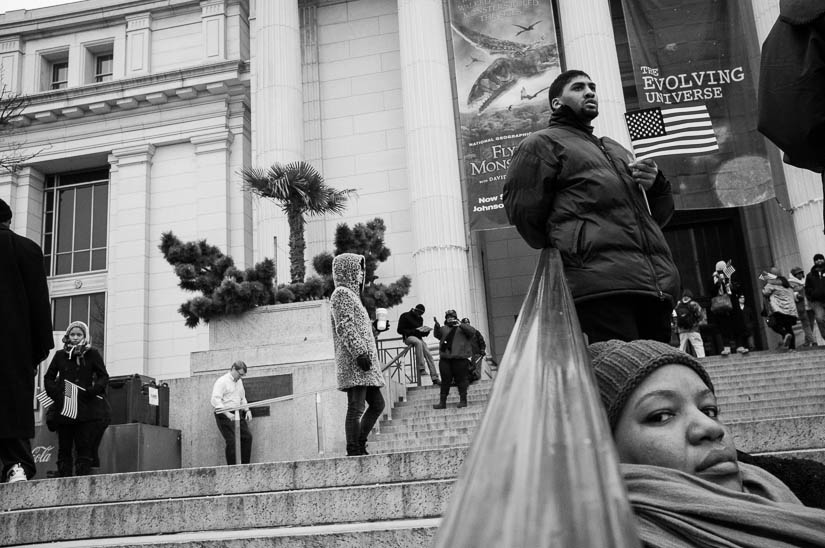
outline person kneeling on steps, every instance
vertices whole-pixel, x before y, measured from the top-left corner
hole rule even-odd
[[[441,376],[440,400],[438,404],[434,405],[433,409],[445,409],[450,388],[454,380],[458,387],[460,400],[457,407],[467,407],[467,391],[470,383],[469,374],[470,359],[476,354],[480,353],[477,343],[476,330],[468,323],[461,323],[455,310],[448,310],[445,314],[445,325],[441,326],[435,317],[433,333],[439,340],[439,368]]]

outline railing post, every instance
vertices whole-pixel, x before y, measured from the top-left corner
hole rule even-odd
[[[235,464],[241,464],[241,445],[240,422],[240,410],[236,409],[234,412],[234,430],[235,434],[234,438],[235,452]]]
[[[388,370],[386,373],[386,381],[388,401],[390,403],[385,408],[387,411],[387,420],[392,421],[392,412],[395,403],[395,399],[393,393],[393,379],[392,372]]]
[[[317,439],[318,455],[322,457],[325,453],[324,431],[323,414],[321,406],[321,396],[320,392],[316,392],[315,397],[316,428],[317,432]]]

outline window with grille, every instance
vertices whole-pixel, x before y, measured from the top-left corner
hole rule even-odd
[[[58,62],[53,62],[51,66],[51,81],[50,86],[52,90],[66,88],[68,84],[68,61],[60,61]]]
[[[111,81],[113,76],[113,54],[109,53],[107,54],[103,54],[95,56],[95,67],[94,82],[104,82]]]
[[[91,171],[47,176],[45,185],[43,245],[46,272],[51,276],[101,271],[107,268],[108,201],[109,167]]]

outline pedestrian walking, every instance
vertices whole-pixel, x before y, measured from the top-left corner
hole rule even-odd
[[[49,295],[42,250],[34,241],[14,233],[11,229],[12,212],[9,205],[0,198],[0,316],[4,321],[3,337],[6,342],[0,356],[0,371],[3,377],[3,388],[0,394],[0,454],[2,465],[0,481],[17,482],[33,477],[36,471],[30,440],[35,436],[34,414],[31,405],[34,400],[35,380],[38,365],[48,357],[48,352],[54,346]]]
[[[228,465],[237,464],[237,457],[235,447],[235,411],[221,411],[248,405],[242,378],[247,375],[247,366],[244,361],[238,360],[233,363],[228,372],[217,379],[213,386],[210,402],[215,411],[215,417],[218,428],[225,442],[225,457]],[[252,417],[251,411],[247,408],[243,408],[239,413],[239,420],[241,459],[241,464],[249,464],[251,460],[251,452],[253,437],[249,428]]]

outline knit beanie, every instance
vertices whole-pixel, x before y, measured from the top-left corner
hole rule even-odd
[[[627,343],[616,339],[592,344],[588,347],[602,402],[607,412],[610,428],[614,429],[625,405],[635,389],[653,372],[660,367],[675,364],[687,366],[696,372],[710,390],[715,392],[711,379],[698,360],[684,352],[667,344],[650,340],[638,340]]]
[[[418,311],[422,314],[425,312],[425,306],[422,304],[418,304],[413,308]]]
[[[12,220],[12,211],[10,207],[4,200],[0,199],[0,222],[4,222]]]
[[[819,253],[818,253],[813,256],[813,261],[815,262],[818,260],[825,260],[825,256],[823,254]]]

